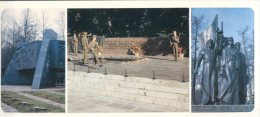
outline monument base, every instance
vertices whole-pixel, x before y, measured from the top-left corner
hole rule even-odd
[[[249,112],[253,110],[254,109],[254,105],[192,105],[192,112]]]

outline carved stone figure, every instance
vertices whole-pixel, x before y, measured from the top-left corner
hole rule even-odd
[[[178,51],[180,40],[179,41],[179,36],[178,36],[176,31],[173,31],[172,40],[171,39],[170,43],[172,47],[173,55],[175,59],[176,62],[178,59]]]
[[[75,33],[74,32],[73,43],[73,50],[75,54],[75,56],[77,56],[78,50],[78,39]]]
[[[239,83],[238,83],[240,102],[238,103],[243,104],[247,103],[246,102],[247,90],[246,92],[247,87],[246,87],[248,82],[248,78],[246,74],[247,73],[246,68],[246,64],[245,55],[240,51],[241,46],[242,45],[238,42],[235,43],[235,48],[237,51],[239,61],[238,66],[239,67],[238,70],[238,77]]]
[[[221,77],[222,82],[219,84],[218,99],[220,102],[220,104],[239,104],[239,98],[238,79],[238,73],[239,61],[237,52],[234,46],[234,42],[232,37],[227,39],[227,46],[223,49],[221,59],[221,66],[223,71]]]
[[[102,65],[99,60],[97,55],[98,53],[97,48],[98,50],[98,43],[96,41],[96,35],[93,35],[93,39],[92,40],[89,44],[89,48],[90,52],[93,56],[94,57],[94,61],[95,65],[99,65],[101,68]]]
[[[83,64],[87,64],[88,62],[88,37],[87,39],[88,33],[86,32],[82,32],[81,36],[80,40],[81,38],[81,42],[83,49]]]
[[[203,59],[203,63],[201,75],[201,80],[202,96],[201,96],[202,98],[199,103],[204,105],[207,104],[213,104],[216,100],[216,63],[217,51],[218,51],[217,47],[218,45],[216,43],[216,47],[212,39],[209,39],[206,43],[206,48],[205,48],[200,51],[196,66],[194,71],[194,75],[195,77],[197,73],[200,65]]]

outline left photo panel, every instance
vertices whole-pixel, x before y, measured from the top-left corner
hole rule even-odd
[[[66,9],[46,9],[24,8],[20,9],[0,9],[1,19],[1,107],[3,112],[27,113],[30,112],[52,112],[65,113],[65,39]]]

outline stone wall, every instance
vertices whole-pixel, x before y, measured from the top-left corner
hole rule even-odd
[[[106,54],[124,54],[122,55],[128,54],[128,51],[133,44],[141,47],[141,53],[139,54],[148,55],[158,55],[160,54],[165,55],[173,53],[170,47],[170,38],[166,38],[150,37],[121,37],[123,38],[118,37],[116,38],[98,38],[97,41],[102,47],[104,51],[103,53]],[[68,37],[68,45],[69,52],[73,52],[72,49],[72,38],[70,37]],[[82,48],[80,42],[79,44],[79,51],[80,53]]]

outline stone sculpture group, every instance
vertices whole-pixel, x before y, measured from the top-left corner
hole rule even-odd
[[[194,71],[194,79],[200,76],[201,80],[200,88],[201,86],[200,94],[194,94],[201,98],[196,100],[195,104],[208,105],[218,104],[223,105],[229,105],[246,104],[246,98],[247,90],[246,86],[248,82],[248,78],[246,74],[246,65],[245,56],[240,50],[241,43],[237,42],[234,44],[233,37],[223,37],[223,30],[217,30],[217,35],[216,39],[208,39],[206,43],[206,47],[201,50],[198,56]],[[203,60],[203,63],[200,70],[200,65]]]

